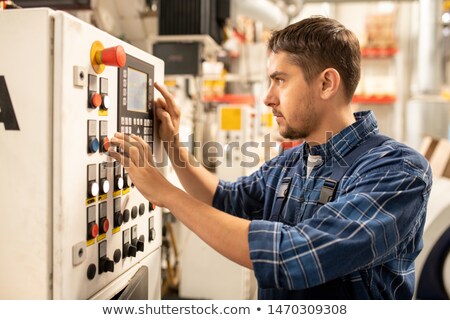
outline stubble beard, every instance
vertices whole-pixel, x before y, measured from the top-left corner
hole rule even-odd
[[[285,118],[285,128],[280,127],[279,132],[282,137],[287,139],[294,140],[304,139],[309,136],[316,125],[317,121],[317,117],[315,113],[310,98],[305,105],[305,109],[302,115],[298,115],[295,120],[297,120],[294,122],[302,124],[300,128],[294,128],[287,123]]]

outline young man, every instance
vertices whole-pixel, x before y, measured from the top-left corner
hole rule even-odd
[[[427,202],[431,186],[431,173],[428,162],[415,151],[402,144],[379,135],[375,118],[372,112],[352,113],[350,103],[360,77],[360,47],[355,35],[335,20],[322,17],[312,17],[291,25],[280,31],[274,32],[268,44],[269,50],[268,74],[271,80],[264,102],[271,108],[283,137],[293,139],[305,139],[304,143],[267,162],[256,172],[235,182],[221,181],[202,167],[194,165],[189,159],[188,151],[180,146],[178,135],[180,112],[169,93],[159,85],[154,84],[163,96],[156,104],[161,140],[172,142],[166,150],[187,193],[173,186],[153,167],[147,145],[137,137],[117,133],[111,142],[125,150],[126,157],[111,150],[110,155],[122,163],[129,164],[128,172],[133,182],[149,201],[167,208],[183,223],[221,254],[238,263],[254,270],[259,286],[259,299],[412,299],[415,281],[414,261],[421,249]]]

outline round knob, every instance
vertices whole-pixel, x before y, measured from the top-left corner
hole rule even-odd
[[[131,213],[132,220],[133,219],[135,219],[137,217],[138,211],[137,207],[135,206],[133,206]]]
[[[139,206],[139,215],[143,215],[145,212],[145,206],[142,202]]]
[[[123,216],[123,220],[124,222],[128,222],[130,218],[130,212],[127,208],[125,211],[124,209]]]
[[[101,109],[106,110],[108,110],[111,104],[111,102],[110,97],[106,94],[102,94],[101,97],[102,98]]]
[[[118,190],[122,190],[124,185],[124,181],[122,177],[120,176],[116,176],[115,181],[115,189]]]
[[[123,217],[122,213],[118,212],[117,211],[114,215],[114,226],[115,228],[121,226],[123,222]]]
[[[95,92],[91,92],[89,98],[89,107],[91,108],[95,108],[99,107],[102,103],[102,99],[101,95]]]
[[[88,188],[88,192],[90,197],[94,197],[98,195],[99,193],[99,186],[96,181],[90,181],[89,184]]]
[[[87,277],[90,281],[91,280],[95,277],[96,273],[96,266],[95,264],[91,264],[88,266],[87,273]]]
[[[113,257],[114,262],[117,263],[120,261],[121,257],[122,254],[120,249],[116,249],[114,252]]]
[[[101,179],[100,184],[102,193],[104,194],[108,193],[109,189],[110,189],[110,185],[109,181],[105,178],[103,179]]]
[[[89,240],[92,239],[93,239],[98,236],[99,230],[98,225],[94,222],[92,222],[88,224],[88,231],[87,235]]]
[[[98,151],[99,147],[99,142],[97,138],[95,137],[90,137],[89,140],[88,145],[88,149],[90,153],[94,153]]]
[[[110,146],[110,141],[108,137],[106,137],[102,139],[102,150],[103,152],[107,152]]]
[[[106,233],[109,229],[109,220],[105,217],[100,219],[100,233]]]
[[[103,65],[122,67],[125,65],[126,61],[126,54],[122,46],[118,46],[112,47],[97,51],[95,54],[95,59],[98,65],[105,64]]]

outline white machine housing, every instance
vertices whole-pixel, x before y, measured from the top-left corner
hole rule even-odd
[[[0,264],[0,299],[100,299],[123,298],[122,293],[133,299],[159,299],[161,275],[161,208],[156,208],[142,196],[127,177],[127,172],[108,156],[102,145],[117,131],[140,134],[159,155],[160,146],[156,141],[153,104],[157,92],[152,85],[155,81],[164,83],[164,65],[163,61],[64,12],[40,8],[36,9],[4,10],[0,12],[1,43],[0,76],[5,94],[0,99],[0,141],[2,148],[0,160],[2,233],[0,231],[0,246],[3,258]],[[97,40],[106,48],[120,46],[125,49],[127,60],[124,67],[106,66],[103,72],[97,74],[91,62],[92,46]],[[19,130],[13,130],[5,115],[13,110]],[[102,104],[97,108],[88,106],[94,94],[101,94]],[[134,109],[145,100],[142,110]],[[133,83],[145,78],[144,83]],[[127,109],[134,112],[124,115]],[[131,71],[136,75],[131,80]],[[132,283],[133,289],[126,289]]]

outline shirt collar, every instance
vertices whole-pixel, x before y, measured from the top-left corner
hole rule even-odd
[[[354,115],[356,121],[352,124],[333,136],[324,144],[309,147],[309,145],[305,143],[304,148],[305,155],[310,153],[313,155],[320,155],[322,158],[326,159],[331,157],[336,158],[336,157],[341,158],[354,148],[361,140],[365,140],[369,136],[378,132],[378,125],[374,113],[371,111],[363,111],[361,112],[355,112]]]

